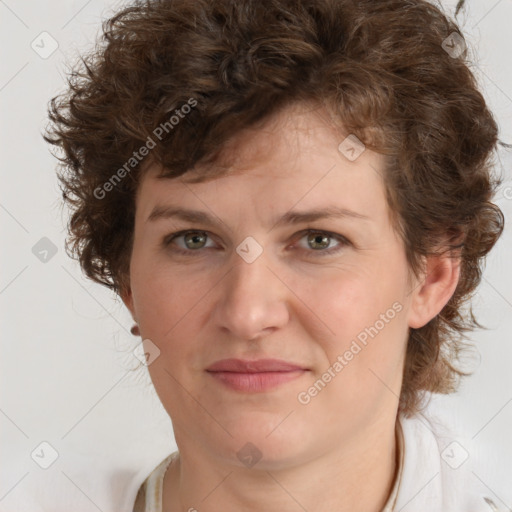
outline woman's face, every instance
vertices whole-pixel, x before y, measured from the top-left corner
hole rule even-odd
[[[285,467],[326,454],[336,442],[349,444],[365,435],[367,429],[396,416],[409,326],[419,323],[412,306],[405,250],[390,223],[382,178],[383,156],[367,149],[351,162],[356,153],[342,145],[339,134],[325,122],[326,112],[294,108],[284,111],[260,129],[248,130],[234,139],[231,173],[207,182],[192,184],[180,179],[156,179],[157,169],[150,169],[141,183],[137,197],[134,242],[130,271],[131,289],[123,298],[137,321],[150,354],[158,347],[159,357],[150,356],[149,372],[158,394],[172,421],[179,450],[198,450],[222,462],[243,465],[248,458],[261,458],[259,467]],[[292,371],[263,364],[262,371],[248,375],[249,369],[217,366],[218,372],[210,371],[213,364],[226,359],[256,360],[278,359],[300,368]],[[175,210],[200,212],[202,219],[176,215],[170,213]],[[322,211],[345,208],[347,215],[322,215]],[[305,212],[318,212],[307,219]]]

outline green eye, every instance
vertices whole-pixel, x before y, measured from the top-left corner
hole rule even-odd
[[[190,249],[199,249],[203,247],[206,243],[207,237],[206,233],[198,232],[190,232],[184,235],[184,242],[186,246]]]
[[[302,247],[302,249],[308,252],[313,252],[315,257],[329,255],[339,252],[347,245],[349,245],[349,241],[344,237],[340,235],[322,231],[309,230],[299,239],[307,238],[307,248]],[[333,240],[339,242],[334,247],[329,247]],[[308,248],[313,250],[308,251]]]
[[[200,231],[188,230],[174,233],[165,238],[162,243],[165,249],[172,247],[171,251],[184,254],[199,253],[202,248],[210,248],[210,246],[205,246],[209,237],[206,232]],[[175,243],[178,239],[180,243]]]
[[[329,245],[329,239],[330,239],[329,235],[313,233],[307,234],[308,238],[308,243],[312,244],[311,247],[316,250],[324,249],[328,247]]]

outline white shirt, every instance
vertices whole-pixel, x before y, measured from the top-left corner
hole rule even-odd
[[[469,454],[462,445],[455,440],[447,443],[447,434],[440,425],[434,426],[433,422],[422,413],[409,418],[400,415],[397,422],[398,458],[398,469],[391,493],[382,512],[509,512],[499,500],[503,499],[512,502],[512,473],[510,488],[506,490],[490,489],[470,469],[475,467],[474,460],[472,465],[467,464]],[[177,450],[167,457],[157,466],[140,486],[132,512],[162,512],[162,484],[166,469],[178,454]],[[442,438],[445,446],[439,445]]]

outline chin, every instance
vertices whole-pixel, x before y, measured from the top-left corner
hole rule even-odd
[[[274,470],[292,466],[298,463],[301,455],[297,450],[303,450],[305,441],[310,440],[314,437],[300,432],[291,422],[285,426],[289,419],[282,420],[285,415],[278,418],[274,417],[270,427],[268,420],[262,420],[258,422],[255,418],[252,422],[245,421],[227,429],[234,434],[232,438],[224,438],[226,444],[224,445],[225,455],[241,467],[251,467],[255,469]],[[220,444],[215,444],[214,447],[221,448]]]

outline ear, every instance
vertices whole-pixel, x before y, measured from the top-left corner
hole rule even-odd
[[[123,302],[130,312],[134,321],[137,321],[136,318],[135,312],[132,292],[130,287],[129,286],[125,288],[119,294]]]
[[[427,257],[426,260],[422,279],[416,282],[412,291],[411,304],[409,310],[408,323],[410,328],[420,328],[425,325],[440,312],[452,296],[458,283],[460,271],[460,254],[454,255],[454,253],[447,252],[442,255],[432,255]]]

